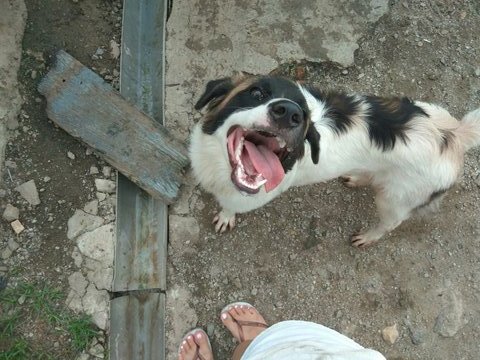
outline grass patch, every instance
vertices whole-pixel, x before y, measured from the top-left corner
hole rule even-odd
[[[69,355],[73,355],[87,348],[93,338],[99,334],[98,330],[93,324],[89,316],[83,315],[77,315],[67,309],[63,305],[65,297],[61,291],[50,286],[31,283],[19,283],[14,287],[10,287],[0,292],[0,360],[45,359],[62,359]],[[61,349],[51,349],[56,338],[61,338]],[[26,332],[34,333],[34,338],[26,337]]]

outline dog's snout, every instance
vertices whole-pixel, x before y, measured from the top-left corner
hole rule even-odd
[[[279,126],[286,127],[297,127],[301,125],[303,121],[303,112],[301,108],[295,103],[290,101],[285,100],[281,100],[270,104],[269,109],[269,113],[273,121],[275,121]]]

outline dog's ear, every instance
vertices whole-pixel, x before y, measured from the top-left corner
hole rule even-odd
[[[309,126],[306,134],[306,140],[310,143],[311,153],[311,157],[314,164],[318,164],[319,160],[319,154],[320,150],[319,146],[320,142],[320,135],[316,129],[313,123],[310,122],[308,126]]]
[[[234,84],[231,78],[227,77],[228,78],[224,78],[210,81],[207,83],[205,91],[195,105],[195,110],[200,110],[212,101],[226,95],[234,88]]]

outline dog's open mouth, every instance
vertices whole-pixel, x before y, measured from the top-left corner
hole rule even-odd
[[[227,145],[230,162],[232,169],[231,178],[234,184],[241,190],[250,194],[254,194],[258,192],[263,184],[267,193],[279,185],[285,176],[285,172],[281,162],[288,153],[285,140],[275,134],[262,130],[244,129],[240,127],[233,127],[228,131],[227,141]]]

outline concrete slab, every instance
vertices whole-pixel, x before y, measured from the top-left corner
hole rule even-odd
[[[263,0],[253,2],[244,0],[176,0],[168,23],[167,58],[167,109],[166,120],[172,122],[170,128],[176,129],[177,135],[186,138],[185,120],[193,102],[206,80],[229,75],[235,71],[245,71],[250,73],[265,74],[276,68],[280,63],[292,60],[330,61],[346,67],[353,64],[354,53],[358,46],[357,42],[371,25],[388,11],[388,0],[353,1],[321,0],[283,0],[279,1]]]
[[[25,5],[23,0],[3,0],[0,13],[0,184],[3,178],[2,173],[5,151],[5,147],[7,143],[7,130],[16,128],[19,124],[16,120],[21,104],[21,98],[18,91],[17,78],[17,73],[19,68],[21,56],[21,43],[23,36],[27,14]]]

